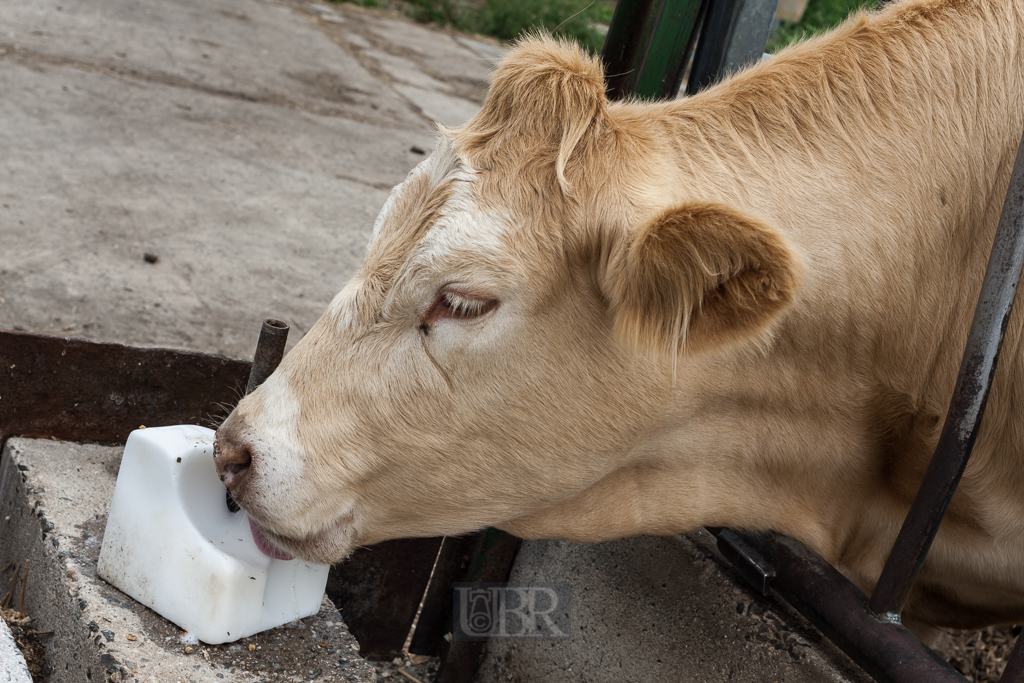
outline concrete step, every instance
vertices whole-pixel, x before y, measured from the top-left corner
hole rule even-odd
[[[793,610],[752,590],[718,554],[713,536],[703,530],[681,536],[629,538],[594,545],[559,541],[524,541],[509,581],[518,582],[568,582],[571,594],[571,640],[489,643],[477,682],[482,683],[640,683],[670,681],[677,683],[821,683],[870,683],[872,679]]]
[[[54,632],[44,637],[51,683],[84,683],[100,681],[207,682],[376,681],[374,668],[358,656],[358,644],[346,628],[337,610],[325,596],[319,614],[232,643],[215,646],[202,644],[165,619],[100,579],[95,573],[108,510],[123,448],[66,443],[57,441],[15,438],[8,440],[0,461],[0,566],[0,597],[8,591],[15,568],[28,571],[25,605],[37,630]]]

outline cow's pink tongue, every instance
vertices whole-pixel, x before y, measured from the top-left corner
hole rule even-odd
[[[254,540],[259,550],[273,559],[292,560],[293,556],[278,548],[268,541],[259,525],[253,520],[249,518],[250,529]]]

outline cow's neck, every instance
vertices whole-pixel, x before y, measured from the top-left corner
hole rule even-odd
[[[856,419],[836,415],[836,405],[804,389],[809,375],[796,364],[762,358],[743,351],[694,360],[679,369],[688,379],[679,383],[672,409],[624,457],[625,465],[580,494],[551,509],[502,525],[509,532],[528,538],[558,537],[590,542],[641,534],[671,534],[711,525],[751,529],[774,529],[806,541],[828,556],[833,551],[838,500],[854,487],[845,482],[835,449],[848,450],[857,438]]]

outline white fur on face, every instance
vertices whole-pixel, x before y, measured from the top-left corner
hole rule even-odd
[[[335,321],[338,332],[342,333],[354,329],[359,319],[357,297],[363,283],[361,279],[354,278],[335,296],[327,308],[324,317],[329,317]]]
[[[256,456],[252,462],[255,490],[247,494],[246,498],[273,507],[273,520],[301,520],[307,499],[303,494],[307,455],[299,440],[297,431],[300,414],[299,403],[295,400],[287,379],[282,372],[274,372],[258,390],[259,396],[253,395],[261,402],[259,430],[246,429],[245,437],[249,442]],[[288,536],[290,529],[274,524],[273,529]],[[265,521],[257,511],[257,521]]]
[[[498,216],[482,212],[472,194],[473,175],[467,172],[457,175],[455,189],[444,210],[441,218],[424,237],[412,258],[417,262],[433,262],[455,251],[477,254],[484,257],[495,257],[504,251],[502,237],[507,229],[507,223]]]
[[[456,154],[447,135],[442,134],[438,138],[437,147],[431,155],[412,169],[406,179],[392,190],[375,221],[368,246],[368,251],[372,250],[379,234],[387,222],[390,212],[412,180],[424,175],[430,175],[429,186],[436,189],[456,176],[470,176],[476,173],[467,162]]]
[[[328,562],[348,554],[357,542],[355,496],[330,496],[316,480],[316,467],[298,437],[301,410],[286,373],[277,371],[240,405],[242,419],[247,422],[254,412],[258,417],[258,429],[247,425],[238,436],[253,449],[252,469],[239,500],[253,519],[259,523],[268,539],[277,546],[312,561]]]

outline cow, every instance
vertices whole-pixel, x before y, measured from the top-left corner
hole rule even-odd
[[[536,34],[521,40],[496,69],[483,109],[459,129],[439,129],[435,150],[390,194],[374,226],[363,265],[265,384],[242,400],[218,430],[216,462],[222,481],[248,514],[263,549],[322,562],[338,562],[358,547],[396,538],[461,534],[492,525],[525,539],[556,538],[592,542],[643,534],[668,535],[708,526],[783,532],[814,549],[867,592],[874,586],[941,431],[1024,122],[1024,0],[906,0],[881,11],[858,14],[830,33],[795,46],[692,97],[669,101],[608,101],[600,62],[569,42]],[[1019,622],[1024,616],[1024,321],[1020,305],[1012,316],[977,446],[903,614],[922,629]]]

